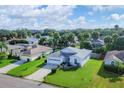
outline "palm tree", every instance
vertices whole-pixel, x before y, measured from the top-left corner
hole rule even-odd
[[[1,53],[3,49],[6,49],[7,52],[8,48],[8,47],[6,43],[4,42],[0,42],[0,45]]]

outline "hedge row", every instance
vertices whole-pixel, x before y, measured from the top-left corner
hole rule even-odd
[[[16,44],[20,44],[20,43],[24,44],[28,44],[28,41],[24,40],[12,40],[8,43],[12,45]]]

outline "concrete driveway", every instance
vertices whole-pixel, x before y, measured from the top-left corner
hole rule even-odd
[[[22,78],[17,78],[6,75],[0,74],[0,88],[57,88],[57,86],[55,86],[43,83],[39,82],[35,82],[30,80],[20,79]]]
[[[51,74],[51,69],[42,68],[32,74],[28,76],[25,77],[25,79],[28,79],[38,81],[43,81],[44,80],[44,76],[45,78],[50,72]]]
[[[4,73],[6,73],[10,70],[14,68],[19,66],[25,62],[27,61],[21,60],[20,60],[16,62],[6,66],[2,68],[0,68],[0,73],[6,74]]]

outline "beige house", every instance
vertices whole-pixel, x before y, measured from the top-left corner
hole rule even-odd
[[[24,45],[20,44],[22,45],[18,44],[20,45],[10,45],[8,46],[10,51],[12,54],[12,55],[20,57],[21,60],[32,61],[43,55],[50,54],[52,52],[52,48],[44,46],[36,45]]]

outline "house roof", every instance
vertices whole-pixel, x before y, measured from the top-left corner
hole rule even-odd
[[[36,55],[37,54],[46,52],[50,50],[52,48],[49,47],[37,45],[36,47],[32,47],[32,48],[28,50],[23,52],[22,54],[27,55]]]
[[[62,53],[69,53],[74,54],[80,52],[80,49],[72,47],[68,47],[61,50]]]
[[[114,57],[116,57],[123,61],[124,61],[124,50],[122,51],[113,51],[107,52],[106,56],[105,56],[104,60],[110,59],[114,59]]]
[[[62,52],[63,54],[63,52],[66,53],[72,53],[74,54],[70,56],[78,56],[79,58],[83,58],[92,52],[91,50],[85,49],[79,49],[71,47],[66,47],[68,48],[65,48],[60,51],[50,54],[49,57],[59,57],[64,55],[60,53]]]
[[[107,52],[106,56],[105,56],[104,60],[109,59],[113,59],[113,56],[118,53],[120,52],[118,51],[114,50],[116,51],[111,51]]]
[[[104,45],[104,40],[98,39],[94,40],[96,39],[93,39],[91,40],[92,44],[103,45]]]
[[[119,53],[115,54],[115,56],[123,61],[124,61],[124,49],[123,51],[119,51]]]
[[[79,49],[81,50],[77,51],[77,54],[71,56],[76,56],[82,59],[84,58],[92,52],[92,50],[84,49]]]
[[[14,49],[23,49],[25,47],[21,45],[7,45],[9,49],[9,50]]]
[[[38,42],[38,39],[33,37],[29,37],[28,39],[27,37],[27,41],[32,42]]]
[[[60,56],[60,51],[56,52],[55,52],[49,55],[49,57],[60,57],[61,55]]]

